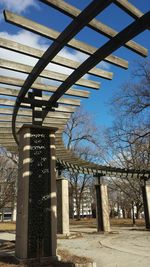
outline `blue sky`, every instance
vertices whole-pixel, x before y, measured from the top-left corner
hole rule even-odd
[[[8,23],[4,22],[2,11],[4,8],[17,13],[42,24],[61,32],[71,21],[71,19],[50,7],[37,0],[0,0],[0,36],[1,36],[45,50],[51,42],[50,40],[38,36]],[[89,99],[82,100],[82,104],[87,111],[91,112],[95,119],[97,124],[104,126],[110,126],[113,120],[113,117],[109,103],[113,95],[115,95],[119,89],[122,83],[128,80],[131,74],[133,67],[136,66],[136,60],[143,58],[138,55],[125,48],[119,48],[116,52],[112,53],[129,61],[129,67],[127,71],[123,69],[112,65],[113,64],[102,64],[102,68],[103,68],[114,73],[113,81],[108,81],[104,79],[91,76],[88,78],[101,82],[101,87],[99,91],[91,90],[91,94]],[[121,30],[134,20],[131,17],[113,4],[112,5],[99,15],[98,14],[97,19],[118,31]],[[76,38],[98,48],[108,40],[108,39],[88,28],[84,28],[76,37]],[[26,56],[19,56],[14,53],[0,49],[0,57],[12,60],[18,60],[18,62],[22,62],[33,65],[36,63],[36,60],[30,59]],[[85,56],[79,52],[65,47],[61,54],[81,62]],[[133,40],[149,49],[150,47],[150,37],[148,29]],[[150,1],[146,0],[138,1],[140,0],[130,0],[131,3],[145,13],[150,9]],[[83,9],[91,1],[85,0],[67,0],[67,2],[81,9]],[[50,65],[49,69],[59,71],[58,67]],[[8,75],[8,71],[0,70],[0,73],[4,75]],[[62,72],[67,73],[69,71],[61,68]],[[14,73],[17,78],[19,73]],[[14,74],[9,73],[11,75],[15,75]],[[26,77],[24,74],[22,77]]]

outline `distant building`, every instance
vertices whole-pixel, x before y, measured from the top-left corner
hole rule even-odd
[[[12,160],[6,157],[7,156],[0,155],[0,221],[15,221],[16,219],[16,186],[17,168],[15,164],[14,164]]]
[[[83,217],[92,217],[92,209],[93,197],[91,192],[91,188],[87,186],[87,187],[84,188],[82,195],[82,197],[80,205],[80,216]],[[69,196],[70,200],[69,198],[70,208],[70,217],[72,217],[72,218],[77,216],[77,211],[76,198],[75,194],[74,192],[70,192]],[[78,195],[77,197],[79,197],[79,193]],[[79,189],[80,191],[80,188]]]
[[[12,201],[7,201],[6,199],[6,204],[2,205],[0,206],[0,221],[16,221],[16,206],[14,202],[14,200],[12,197]],[[3,199],[8,196],[5,195],[6,193],[5,189],[6,191],[7,182],[3,181],[0,181],[0,204],[2,204],[5,200]],[[2,206],[2,209],[1,207]]]

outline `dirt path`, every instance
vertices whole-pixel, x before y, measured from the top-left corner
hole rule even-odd
[[[80,231],[84,232],[83,237],[75,239],[58,239],[58,246],[61,248],[66,248],[71,252],[78,255],[83,256],[87,256],[94,259],[93,260],[97,263],[97,267],[150,267],[150,232],[142,230],[143,229],[137,230],[132,230],[132,228],[112,228],[112,234],[102,234],[92,233],[94,229],[86,228],[82,229],[82,230],[77,227],[72,227],[72,231],[78,232]]]

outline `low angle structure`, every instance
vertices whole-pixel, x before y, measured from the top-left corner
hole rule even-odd
[[[131,39],[150,28],[150,12],[144,14],[128,1],[118,0],[93,0],[84,10],[79,10],[75,7],[62,0],[39,0],[50,9],[58,10],[60,15],[65,14],[68,18],[69,23],[62,32],[58,32],[39,23],[4,9],[4,17],[8,26],[21,28],[53,41],[45,52],[39,49],[0,37],[0,47],[4,49],[37,59],[37,63],[33,66],[6,59],[0,59],[0,68],[28,74],[26,79],[0,75],[1,86],[0,91],[1,96],[6,96],[0,98],[0,144],[12,153],[18,153],[19,157],[18,176],[16,247],[16,257],[21,261],[27,262],[40,260],[41,264],[47,264],[60,260],[57,254],[56,235],[58,226],[58,232],[68,234],[69,228],[68,186],[67,181],[62,178],[57,177],[56,164],[64,170],[86,174],[90,174],[97,178],[96,187],[98,223],[98,231],[110,231],[107,189],[98,177],[107,176],[119,177],[125,175],[139,177],[148,180],[150,176],[150,170],[126,169],[100,165],[80,159],[64,146],[62,135],[67,121],[80,104],[80,99],[89,97],[89,90],[98,90],[101,83],[86,78],[85,74],[90,74],[100,78],[109,80],[113,79],[113,73],[101,69],[96,66],[103,60],[119,68],[128,69],[128,61],[113,54],[119,47],[124,47],[145,58],[148,53],[147,49]],[[113,3],[118,7],[118,12],[125,12],[134,19],[129,25],[119,32],[100,22],[96,17]],[[108,38],[104,44],[97,48],[79,39],[79,34],[85,27],[98,35],[102,34]],[[88,56],[82,63],[57,55],[65,46],[84,53]],[[67,75],[45,69],[50,62],[71,69],[71,74]],[[145,202],[147,213],[147,228],[149,228],[150,220],[150,190],[145,181]],[[45,84],[43,78],[61,82],[59,85]]]

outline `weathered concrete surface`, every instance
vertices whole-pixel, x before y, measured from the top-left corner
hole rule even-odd
[[[57,196],[57,232],[58,234],[69,235],[69,204],[68,187],[68,180],[64,178],[59,178],[56,180]]]
[[[97,267],[150,267],[150,255],[149,251],[150,245],[150,231],[145,231],[143,227],[138,228],[134,228],[128,227],[129,228],[122,227],[120,228],[112,227],[112,233],[99,234],[96,232],[96,228],[79,228],[79,226],[71,226],[71,232],[75,233],[82,232],[84,235],[75,239],[58,239],[58,249],[66,249],[75,254],[79,256],[86,256],[91,258],[97,263]],[[0,240],[10,240],[14,240],[15,235],[4,233],[0,233]]]
[[[64,248],[77,255],[82,256],[86,256],[91,258],[97,263],[97,267],[150,267],[150,255],[149,251],[150,245],[150,232],[142,230],[132,230],[132,228],[113,228],[111,233],[100,234],[96,233],[96,229],[86,228],[81,228],[73,227],[71,230],[84,232],[83,237],[75,239],[65,240],[58,240],[58,244],[59,248]],[[91,234],[94,230],[95,230],[95,233]]]
[[[96,177],[97,182],[95,186],[96,196],[96,210],[97,216],[96,214],[97,220],[97,231],[99,232],[103,231],[104,232],[109,232],[110,230],[109,210],[109,204],[108,197],[107,186],[108,185],[104,184],[103,177],[99,176],[100,177]]]

